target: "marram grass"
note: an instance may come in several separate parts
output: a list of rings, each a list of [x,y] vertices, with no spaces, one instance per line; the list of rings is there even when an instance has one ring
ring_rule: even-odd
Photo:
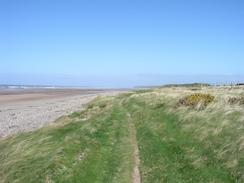
[[[195,110],[185,106],[176,107],[178,101],[186,96],[194,95],[196,91],[186,87],[171,87],[124,94],[117,97],[110,97],[98,98],[88,105],[86,109],[63,118],[44,128],[33,132],[21,134],[0,140],[0,183],[12,182],[35,183],[42,182],[49,183],[53,182],[96,183],[122,182],[127,183],[133,182],[134,155],[131,137],[132,131],[131,126],[134,126],[139,152],[140,163],[139,167],[141,182],[148,183],[191,183],[195,182],[204,183],[208,182],[219,183],[244,183],[244,106],[236,104],[231,104],[227,101],[232,97],[240,97],[243,93],[243,88],[225,88],[203,87],[199,92],[214,97],[214,102],[210,102],[201,110]]]

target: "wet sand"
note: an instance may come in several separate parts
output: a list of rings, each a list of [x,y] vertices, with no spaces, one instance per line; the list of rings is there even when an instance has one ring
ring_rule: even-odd
[[[40,128],[49,123],[54,121],[60,117],[82,109],[82,107],[96,97],[102,95],[115,95],[122,92],[118,90],[87,90],[65,89],[22,89],[8,90],[2,89],[4,90],[0,90],[0,137],[5,137],[9,135],[18,133],[23,132],[31,131]]]

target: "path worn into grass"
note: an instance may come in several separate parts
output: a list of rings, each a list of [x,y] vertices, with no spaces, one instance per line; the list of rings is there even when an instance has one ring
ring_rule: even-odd
[[[141,179],[139,167],[140,164],[139,151],[137,140],[136,133],[136,129],[131,117],[131,114],[129,113],[127,113],[127,116],[129,120],[129,125],[130,133],[131,143],[133,147],[133,157],[134,165],[132,175],[132,179],[133,183],[141,183]]]
[[[162,101],[155,103],[151,102],[153,97],[146,95],[125,95],[127,94],[116,97],[108,98],[100,98],[90,103],[84,111],[74,113],[67,118],[67,120],[59,125],[42,129],[35,132],[18,135],[0,141],[0,183],[10,182],[23,183],[27,182],[34,183],[42,183],[46,180],[53,182],[65,183],[67,182],[78,183],[82,182],[87,183],[160,183],[168,182],[173,183],[189,183],[196,182],[200,183],[211,182],[235,183],[244,181],[242,174],[243,170],[243,156],[241,153],[238,160],[240,164],[234,168],[225,166],[228,159],[219,159],[215,151],[223,152],[219,143],[224,143],[222,139],[228,134],[233,136],[236,134],[229,132],[215,139],[211,137],[203,141],[193,137],[193,131],[183,128],[186,123],[193,124],[197,121],[182,121],[179,115],[168,111],[167,101]],[[206,119],[202,116],[202,120]]]
[[[215,149],[213,148],[206,148],[206,142],[199,141],[198,139],[192,137],[192,133],[185,130],[182,130],[181,121],[176,114],[167,112],[166,104],[162,105],[151,105],[141,99],[144,98],[132,98],[128,101],[127,110],[131,112],[132,119],[136,129],[138,144],[140,151],[140,160],[141,158],[140,167],[141,179],[143,183],[148,183],[179,182],[186,183],[197,182],[201,183],[210,182],[220,182],[227,183],[242,182],[237,179],[240,179],[237,174],[233,174],[225,165],[224,161],[220,161],[214,153]]]

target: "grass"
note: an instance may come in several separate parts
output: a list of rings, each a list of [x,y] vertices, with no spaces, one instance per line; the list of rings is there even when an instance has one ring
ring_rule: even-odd
[[[145,104],[139,103],[136,107],[133,103],[131,110],[135,107],[135,111],[134,121],[136,123],[142,162],[141,166],[142,178],[143,182],[217,182],[234,182],[235,178],[232,176],[230,171],[224,166],[224,163],[218,161],[214,154],[214,152],[207,148],[204,143],[196,139],[193,139],[191,133],[182,130],[181,125],[177,116],[172,114],[165,113],[165,108],[157,109],[149,107],[145,108]]]
[[[230,104],[234,105],[235,104],[244,105],[244,97],[243,96],[239,97],[238,98],[236,97],[232,97],[228,99],[230,100],[228,100]]]
[[[90,103],[85,110],[81,111],[60,119],[56,123],[34,132],[16,135],[0,141],[0,182],[71,182],[97,183],[104,182],[122,182],[126,183],[133,182],[133,170],[135,162],[134,158],[132,134],[136,134],[139,151],[141,181],[145,183],[175,183],[207,182],[222,183],[234,182],[239,183],[244,182],[244,135],[243,121],[244,108],[239,105],[230,105],[228,99],[232,97],[237,97],[242,94],[243,89],[215,88],[208,87],[201,89],[201,93],[209,93],[215,97],[215,102],[208,105],[203,109],[199,111],[186,107],[175,108],[178,101],[185,96],[195,94],[191,88],[169,87],[125,94],[115,97],[109,97],[99,98]]]
[[[115,103],[112,108],[105,109],[103,108],[89,119],[84,121],[78,121],[85,117],[86,111],[80,114],[77,121],[78,114],[74,113],[70,118],[70,123],[54,127],[49,127],[30,133],[18,135],[7,139],[0,142],[0,180],[3,182],[31,182],[35,183],[42,182],[102,182],[130,182],[130,176],[132,169],[132,158],[131,154],[132,149],[130,144],[129,133],[127,128],[128,124],[126,119],[124,119],[124,111]]]

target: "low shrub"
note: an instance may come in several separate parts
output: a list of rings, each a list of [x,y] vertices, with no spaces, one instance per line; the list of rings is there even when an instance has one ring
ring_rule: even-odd
[[[215,97],[209,94],[196,93],[194,94],[188,95],[178,101],[177,106],[185,106],[190,107],[196,109],[203,109],[207,106],[214,101]]]
[[[236,104],[243,105],[244,105],[244,97],[243,96],[241,97],[231,97],[228,99],[228,103],[232,105]]]

